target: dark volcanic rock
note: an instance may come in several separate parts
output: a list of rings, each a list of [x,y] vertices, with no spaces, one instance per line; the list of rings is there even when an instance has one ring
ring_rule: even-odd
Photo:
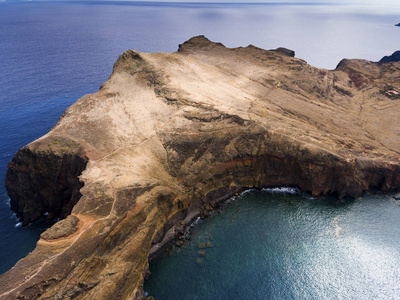
[[[230,49],[200,36],[183,43],[175,53],[139,53],[128,49],[114,64],[113,74],[97,93],[84,96],[67,110],[53,129],[44,137],[19,150],[10,163],[6,183],[13,208],[26,225],[46,213],[68,218],[56,224],[42,235],[35,250],[0,278],[0,299],[139,299],[143,297],[142,285],[148,269],[148,258],[160,252],[170,244],[183,245],[185,227],[199,217],[206,217],[222,201],[248,188],[295,186],[315,196],[328,194],[357,197],[367,190],[398,191],[400,186],[400,103],[384,95],[385,89],[400,90],[399,61],[387,64],[358,60],[342,60],[334,71],[318,69],[295,57],[293,51],[281,48],[268,51],[252,46]]]
[[[396,62],[400,61],[400,51],[397,51],[392,54],[393,55],[383,57],[380,61],[381,62]]]
[[[276,51],[280,53],[284,54],[290,57],[295,57],[295,51],[285,48],[281,47],[278,48],[274,51]]]
[[[11,200],[11,208],[25,225],[41,217],[44,213],[48,213],[50,217],[65,217],[70,214],[73,207],[77,202],[81,196],[79,191],[84,184],[77,178],[85,168],[87,162],[86,158],[73,153],[66,152],[61,154],[49,152],[36,152],[29,147],[23,147],[14,157],[9,164],[6,176],[5,185]],[[58,142],[52,142],[57,144],[53,147],[59,147]]]

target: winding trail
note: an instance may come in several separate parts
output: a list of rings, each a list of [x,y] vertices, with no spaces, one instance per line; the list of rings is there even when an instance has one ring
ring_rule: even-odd
[[[0,294],[0,299],[1,299],[9,295],[18,289],[29,283],[41,272],[44,267],[62,255],[72,247],[81,237],[85,233],[93,227],[97,223],[110,218],[114,215],[115,211],[115,206],[117,199],[115,189],[110,185],[112,189],[113,198],[113,202],[110,211],[108,215],[99,219],[94,220],[87,216],[82,214],[74,215],[79,219],[78,226],[78,230],[69,236],[50,241],[50,240],[39,239],[38,244],[41,245],[60,245],[59,248],[63,248],[62,244],[70,243],[64,250],[48,258],[41,263],[39,267],[38,267],[25,277],[25,281],[17,283],[16,287],[4,293]],[[108,178],[112,178],[112,176],[107,169],[102,166],[102,161],[111,156],[122,149],[127,148],[138,147],[142,145],[150,140],[156,136],[156,134],[154,134],[135,145],[131,145],[127,147],[119,147],[114,150],[110,153],[100,158],[90,160],[93,162],[99,162],[99,167],[106,175],[107,173]]]

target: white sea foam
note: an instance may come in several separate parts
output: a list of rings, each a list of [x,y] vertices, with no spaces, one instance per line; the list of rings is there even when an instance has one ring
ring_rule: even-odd
[[[5,202],[7,206],[11,207],[11,204],[10,203],[11,199],[9,198],[7,198]]]
[[[233,202],[237,200],[237,197],[235,196],[233,197],[232,197],[226,200],[225,203],[229,203]]]
[[[251,192],[255,190],[256,189],[249,189],[244,191],[239,195],[241,196]]]
[[[14,227],[17,228],[18,228],[22,226],[22,222],[18,222],[17,225],[16,223]]]
[[[189,228],[195,226],[200,222],[201,222],[201,218],[199,216],[189,227]]]
[[[246,190],[239,194],[241,195],[237,196],[234,196],[226,200],[225,203],[230,203],[235,201],[242,196],[254,190],[255,189],[249,189],[247,190]]]
[[[261,190],[264,192],[266,192],[276,194],[299,194],[300,192],[301,191],[297,188],[289,187],[277,187],[275,188],[265,188]]]
[[[21,226],[23,224],[19,225],[18,226],[19,222],[20,224],[19,219],[16,214],[16,213],[10,210],[9,211],[9,218],[14,220],[18,222],[17,223],[15,226],[15,228],[17,228]],[[10,200],[11,202],[10,198],[7,198],[7,200],[5,202],[10,209],[11,207]]]

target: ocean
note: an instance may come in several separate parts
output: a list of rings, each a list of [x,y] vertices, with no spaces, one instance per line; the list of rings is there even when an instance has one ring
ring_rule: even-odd
[[[317,67],[333,69],[342,58],[362,58],[375,61],[400,49],[400,28],[393,26],[400,22],[400,6],[382,6],[378,0],[369,5],[320,3],[278,3],[256,4],[224,3],[181,3],[96,1],[18,2],[0,2],[0,131],[1,135],[0,152],[0,182],[4,182],[7,164],[18,149],[48,132],[66,108],[83,95],[96,92],[102,83],[110,76],[113,64],[121,53],[128,49],[146,52],[172,52],[177,50],[179,44],[193,36],[202,34],[214,41],[221,42],[228,47],[246,46],[252,44],[265,49],[285,47],[296,51],[296,56]],[[20,259],[33,250],[41,232],[54,222],[46,219],[22,228],[9,207],[9,200],[3,184],[0,185],[0,273],[7,271]],[[363,209],[370,210],[371,217],[378,227],[374,232],[378,235],[390,232],[398,239],[396,217],[390,222],[385,222],[380,209],[392,210],[395,215],[400,208],[389,198],[383,201],[379,195],[376,206],[373,200],[354,202]],[[309,206],[325,207],[314,214],[317,222],[325,222],[325,210],[330,211],[330,207],[315,201],[310,205],[303,199],[307,195],[297,194],[291,195],[301,211],[308,212]],[[240,275],[237,280],[232,277],[231,285],[236,282],[237,299],[251,299],[244,296],[245,287],[238,285],[244,276],[248,276],[244,283],[255,274],[265,272],[252,269],[251,273]],[[394,266],[398,268],[398,244],[386,240],[382,247],[392,247],[391,257]],[[286,276],[306,274],[293,263]],[[283,267],[285,262],[290,263],[290,257],[280,257],[281,264],[271,265],[269,270]],[[396,272],[387,271],[384,275],[389,278],[387,282],[399,279]],[[324,245],[334,254],[338,245],[327,240]],[[371,223],[370,219],[359,219],[358,231]],[[379,247],[368,249],[371,256],[380,255]],[[258,238],[256,245],[248,244],[246,249],[263,248]],[[149,291],[156,296],[158,288],[148,282]],[[302,259],[308,263],[310,251],[303,250]],[[330,271],[346,273],[346,269],[339,270],[333,267],[339,262],[333,262]],[[282,215],[290,212],[292,208],[281,205]],[[269,194],[261,193],[259,197],[266,197],[265,203],[272,201]],[[249,201],[248,207],[259,208],[257,201]],[[262,208],[266,216],[270,215],[271,205]],[[156,261],[152,266],[155,270],[165,263]],[[283,275],[276,271],[274,277],[270,280],[279,280]],[[150,277],[163,276],[161,271],[157,271]],[[283,247],[278,239],[272,247]],[[256,255],[252,264],[260,265]],[[365,263],[373,263],[367,254]],[[224,299],[202,297],[198,295],[197,299]],[[271,289],[271,295],[282,295]],[[238,260],[234,267],[242,268]],[[305,284],[309,281],[299,281],[295,284]],[[368,291],[367,280],[362,283]],[[299,229],[298,238],[304,233]],[[214,222],[206,220],[202,225]],[[171,296],[175,289],[170,286]],[[369,194],[366,199],[375,198]],[[309,229],[306,238],[313,229]],[[276,229],[271,227],[266,232]]]
[[[250,191],[227,204],[223,209],[207,219],[200,222],[191,228],[192,239],[181,248],[176,248],[172,251],[150,263],[151,274],[145,285],[146,294],[162,300],[190,299],[211,299],[216,300],[239,299],[266,300],[299,299],[315,300],[328,299],[399,299],[400,295],[400,211],[399,202],[385,195],[365,195],[361,200],[346,199],[346,205],[331,196],[315,199],[294,189],[284,189],[267,189],[260,191]]]

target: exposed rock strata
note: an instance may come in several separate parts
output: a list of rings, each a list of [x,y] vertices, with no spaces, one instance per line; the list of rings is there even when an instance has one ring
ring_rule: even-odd
[[[178,52],[149,54],[127,50],[115,63],[112,75],[96,94],[84,96],[68,109],[53,129],[45,136],[21,149],[10,163],[6,185],[13,203],[12,207],[26,225],[46,212],[64,216],[71,211],[71,217],[42,236],[35,250],[0,278],[0,299],[124,299],[141,298],[143,278],[147,268],[149,254],[157,253],[174,235],[174,225],[182,226],[210,209],[220,201],[247,188],[285,185],[297,187],[316,196],[326,194],[357,197],[368,190],[398,191],[400,186],[400,102],[389,98],[380,92],[388,86],[400,90],[400,66],[398,62],[382,64],[359,60],[343,60],[334,71],[313,68],[301,59],[294,58],[294,52],[284,49],[268,51],[252,46],[230,49],[199,36],[180,45]]]

